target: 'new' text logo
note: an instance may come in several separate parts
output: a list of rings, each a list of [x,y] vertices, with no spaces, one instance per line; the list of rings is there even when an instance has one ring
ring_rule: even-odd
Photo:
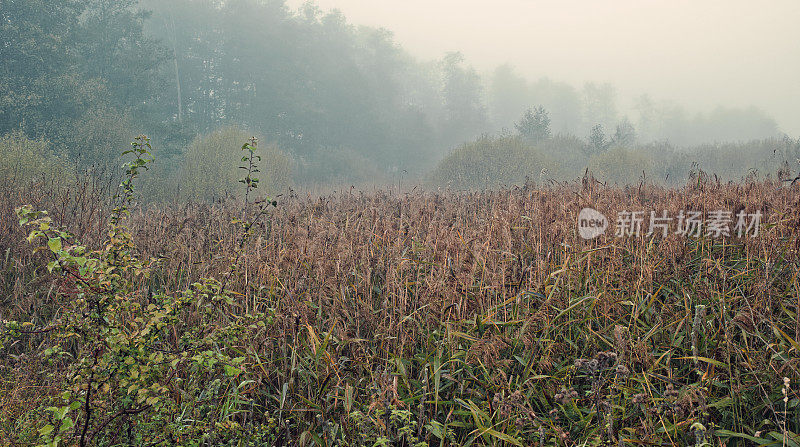
[[[578,227],[579,235],[584,239],[593,239],[605,233],[609,225],[608,220],[605,215],[591,208],[585,208],[580,211],[578,218]]]

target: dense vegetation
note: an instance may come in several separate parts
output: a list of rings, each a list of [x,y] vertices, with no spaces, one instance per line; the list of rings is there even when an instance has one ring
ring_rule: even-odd
[[[725,185],[701,172],[683,187],[606,187],[592,178],[555,188],[525,187],[478,193],[342,193],[316,198],[289,197],[277,203],[258,190],[258,165],[265,164],[254,141],[241,147],[245,201],[142,207],[133,204],[135,179],[150,160],[148,141],[137,138],[116,200],[102,200],[103,185],[78,180],[68,194],[44,187],[6,189],[2,197],[2,290],[3,342],[0,369],[0,436],[6,443],[61,445],[542,445],[600,444],[795,445],[800,427],[797,390],[800,317],[798,188],[768,180]],[[579,239],[574,228],[577,211],[586,205],[612,215],[624,209],[766,212],[759,237],[680,236]]]
[[[519,185],[529,182],[542,183],[571,181],[586,173],[592,173],[595,178],[603,183],[621,185],[645,182],[676,186],[681,186],[700,171],[709,172],[725,181],[737,181],[750,177],[790,181],[795,177],[800,159],[800,139],[773,138],[742,143],[708,144],[689,148],[677,148],[668,143],[636,144],[613,140],[595,145],[570,136],[558,135],[532,141],[521,135],[509,135],[491,136],[487,135],[458,147],[446,156],[426,178],[432,186],[444,186],[455,189],[480,189]]]
[[[580,88],[547,79],[526,80],[507,65],[480,74],[456,51],[433,61],[417,61],[397,45],[387,30],[353,26],[338,12],[323,13],[311,3],[293,11],[281,0],[1,0],[0,5],[0,445],[91,446],[246,446],[677,445],[800,445],[800,216],[800,140],[782,134],[774,120],[755,108],[725,109],[692,115],[676,104],[640,97],[634,113],[621,113],[613,86],[590,83]],[[764,213],[758,237],[679,235],[581,239],[575,217],[587,206],[613,217],[624,210]]]

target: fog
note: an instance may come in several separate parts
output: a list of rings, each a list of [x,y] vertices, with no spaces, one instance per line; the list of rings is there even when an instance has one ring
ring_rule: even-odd
[[[87,0],[0,0],[0,446],[242,446],[349,447],[642,445],[745,446],[800,446],[800,0]]]
[[[602,182],[626,184],[648,181],[678,185],[704,172],[732,182],[755,176],[785,180],[800,170],[800,56],[800,3],[783,0],[759,7],[749,2],[532,1],[500,0],[493,2],[456,1],[256,0],[32,0],[0,3],[0,157],[11,183],[21,177],[46,177],[61,166],[112,171],[135,135],[149,134],[157,162],[145,182],[146,198],[204,200],[228,196],[240,186],[240,147],[253,136],[260,140],[269,163],[264,188],[282,193],[291,188],[322,189],[406,184],[423,187],[473,189],[518,185],[535,179],[538,183],[575,181],[591,174]]]
[[[352,23],[385,28],[393,32],[396,40],[413,55],[428,59],[438,58],[447,51],[462,51],[469,63],[484,73],[508,62],[529,79],[545,77],[579,86],[587,82],[611,82],[619,93],[621,110],[633,112],[635,98],[642,94],[682,104],[692,111],[708,111],[717,106],[757,107],[775,118],[781,130],[793,136],[800,135],[800,15],[800,2],[793,0],[777,0],[764,3],[745,0],[656,0],[652,1],[630,0],[601,1],[583,0],[497,0],[493,1],[419,0],[316,0],[322,10],[340,9]],[[288,5],[298,8],[305,0],[289,0]]]

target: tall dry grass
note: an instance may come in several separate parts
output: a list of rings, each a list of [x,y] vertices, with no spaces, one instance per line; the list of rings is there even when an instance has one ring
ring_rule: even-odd
[[[257,354],[261,363],[246,365],[254,384],[246,391],[250,412],[236,413],[241,423],[273,434],[267,444],[371,445],[381,439],[408,446],[411,438],[434,445],[571,444],[581,442],[741,445],[792,440],[800,428],[797,386],[783,405],[784,376],[800,384],[800,257],[800,185],[788,186],[771,181],[723,184],[700,175],[683,187],[668,189],[645,184],[625,188],[605,187],[592,180],[542,189],[533,185],[485,192],[349,192],[326,196],[286,196],[253,239],[230,286],[237,294],[240,313],[276,309],[276,325],[241,342],[241,350]],[[162,264],[143,287],[168,293],[184,289],[198,278],[220,275],[235,254],[237,202],[177,203],[139,208],[129,222],[144,257],[162,258]],[[680,210],[764,212],[761,234],[754,238],[615,238],[612,233],[588,242],[577,236],[576,215],[584,207],[596,208],[612,218],[619,210],[668,211],[675,217]],[[47,274],[39,257],[30,254],[10,211],[15,205],[37,201],[44,209],[58,204],[58,199],[30,189],[1,197],[2,316],[45,325],[59,310],[59,277]],[[10,346],[3,355],[0,439],[21,443],[17,423],[31,416],[59,379],[36,355],[48,337],[35,335]],[[89,245],[100,242],[103,225],[96,220],[105,204],[86,193],[65,201],[73,207],[60,218]]]

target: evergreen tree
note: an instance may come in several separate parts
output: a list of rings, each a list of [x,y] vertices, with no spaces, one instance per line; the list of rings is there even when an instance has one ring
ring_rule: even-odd
[[[608,146],[602,124],[597,124],[591,129],[589,137],[589,149],[594,152],[600,152],[606,150]]]
[[[520,121],[515,124],[515,127],[521,136],[530,142],[536,143],[551,138],[550,119],[548,112],[541,106],[539,106],[534,109],[528,109],[523,116]]]
[[[624,147],[630,147],[634,145],[636,141],[636,131],[632,123],[631,123],[626,116],[616,127],[616,129],[612,139],[613,144]]]

